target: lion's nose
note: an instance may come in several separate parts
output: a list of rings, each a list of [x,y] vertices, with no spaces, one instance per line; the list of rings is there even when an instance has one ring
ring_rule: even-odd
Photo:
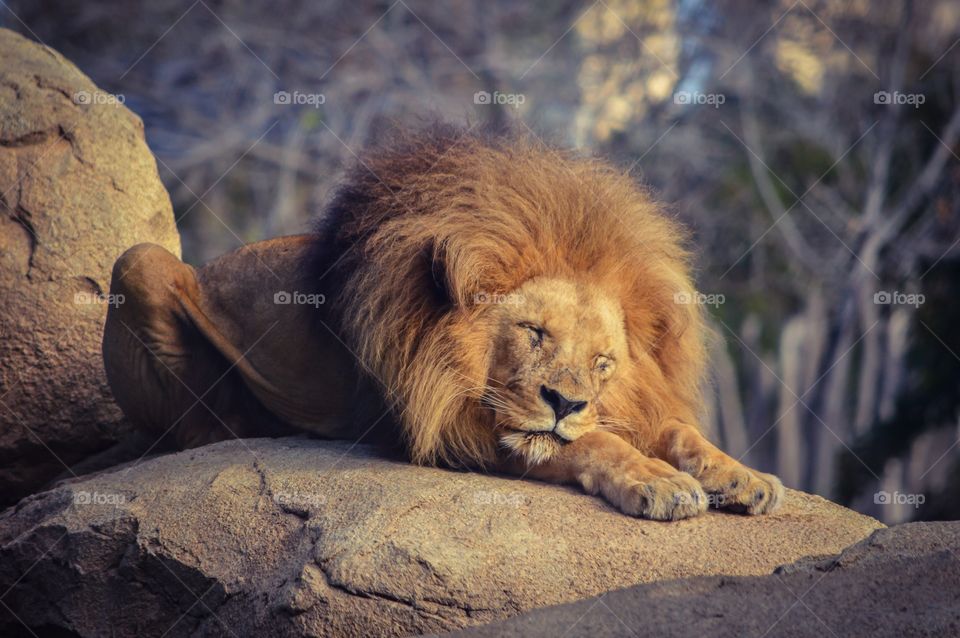
[[[584,409],[587,405],[587,401],[570,400],[557,391],[541,385],[540,394],[543,399],[554,411],[556,420],[558,422],[570,414],[578,412]]]

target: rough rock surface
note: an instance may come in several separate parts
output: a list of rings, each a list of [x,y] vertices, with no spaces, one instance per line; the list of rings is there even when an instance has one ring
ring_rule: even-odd
[[[88,78],[55,51],[0,28],[0,300],[0,504],[9,504],[45,483],[77,461],[114,443],[124,427],[120,411],[109,396],[100,350],[106,307],[99,296],[109,291],[112,263],[127,248],[141,241],[158,242],[179,255],[180,244],[168,195],[159,180],[156,163],[146,144],[141,120],[118,102],[118,98],[98,89]]]
[[[0,600],[34,631],[44,636],[59,628],[73,636],[222,635],[404,635],[451,630],[501,619],[536,607],[572,601],[635,584],[700,575],[760,575],[807,555],[832,555],[883,526],[878,522],[814,496],[790,491],[786,505],[775,515],[754,518],[718,513],[672,524],[632,519],[575,490],[528,481],[418,467],[380,457],[364,446],[299,438],[238,440],[155,458],[69,483],[30,497],[0,515],[0,593],[14,587]],[[11,635],[20,624],[10,613],[0,620],[0,635]]]
[[[503,622],[448,635],[466,638],[517,638],[677,636],[739,637],[744,636],[849,636],[932,637],[960,636],[960,522],[942,523],[912,523],[878,531],[866,540],[830,559],[801,561],[778,569],[776,574],[763,577],[717,577],[688,579],[638,586],[574,603],[537,610]]]

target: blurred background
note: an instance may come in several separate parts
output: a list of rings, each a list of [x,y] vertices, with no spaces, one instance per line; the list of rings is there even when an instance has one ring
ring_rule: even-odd
[[[548,141],[608,157],[651,187],[694,232],[698,263],[698,303],[707,304],[717,334],[707,427],[728,452],[751,465],[780,475],[787,485],[823,495],[888,522],[960,517],[960,83],[960,5],[954,0],[811,0],[743,1],[653,0],[431,2],[166,0],[3,0],[0,24],[53,47],[142,117],[182,233],[185,260],[196,264],[251,241],[305,231],[356,152],[385,125],[437,116],[469,125],[509,121]]]

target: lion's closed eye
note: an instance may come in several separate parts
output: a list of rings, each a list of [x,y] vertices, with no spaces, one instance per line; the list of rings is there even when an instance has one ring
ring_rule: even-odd
[[[522,322],[517,324],[520,328],[524,330],[529,334],[531,341],[531,347],[538,347],[542,346],[544,339],[547,334],[545,329],[535,324],[527,322]]]
[[[594,359],[594,369],[603,377],[609,376],[613,371],[615,367],[615,361],[612,357],[605,355],[597,355]]]

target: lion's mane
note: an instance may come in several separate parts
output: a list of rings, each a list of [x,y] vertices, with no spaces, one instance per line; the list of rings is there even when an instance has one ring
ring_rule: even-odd
[[[679,303],[693,293],[684,231],[630,176],[603,161],[551,148],[528,136],[471,131],[442,125],[412,134],[393,134],[361,155],[318,223],[319,258],[310,266],[335,305],[341,337],[359,359],[361,368],[378,382],[404,434],[412,461],[476,467],[492,461],[497,447],[491,413],[481,402],[495,326],[486,320],[482,295],[508,294],[526,280],[542,275],[585,279],[621,301],[633,372],[617,393],[605,397],[600,411],[631,424],[624,436],[643,451],[652,447],[660,424],[670,417],[695,422],[705,357],[703,319],[696,303]]]

